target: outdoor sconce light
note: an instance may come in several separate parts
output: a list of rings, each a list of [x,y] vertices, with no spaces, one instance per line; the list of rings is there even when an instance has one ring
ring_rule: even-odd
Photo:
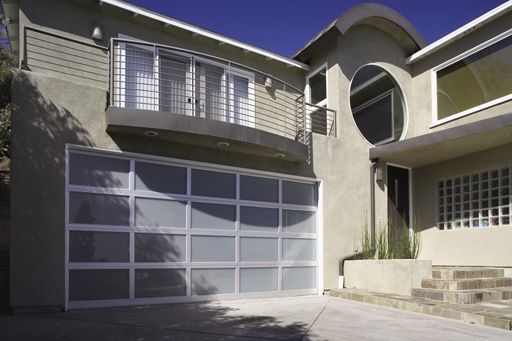
[[[101,26],[94,23],[93,22],[92,28],[92,32],[91,37],[95,40],[103,41],[103,29]]]
[[[384,177],[383,170],[382,166],[377,166],[375,169],[375,180],[378,182],[382,182],[384,181]]]
[[[273,84],[272,83],[272,78],[271,78],[267,76],[265,79],[265,85],[264,83],[265,88],[272,88]]]

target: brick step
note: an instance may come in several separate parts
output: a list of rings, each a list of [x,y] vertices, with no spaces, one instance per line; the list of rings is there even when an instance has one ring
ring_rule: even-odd
[[[492,304],[457,305],[407,296],[371,292],[357,289],[336,289],[329,292],[330,296],[372,304],[407,311],[458,320],[470,323],[488,326],[508,330],[512,330],[512,317],[506,316],[512,308],[512,301],[503,301]]]
[[[456,291],[448,290],[417,288],[412,289],[411,296],[419,298],[456,304],[473,304],[482,302],[486,302],[498,300],[507,300],[512,299],[512,287],[502,287],[500,288],[479,289],[461,290]]]
[[[423,279],[421,285],[422,288],[429,289],[454,290],[484,289],[490,288],[507,287],[512,287],[512,278],[508,277],[495,277],[491,278],[480,278],[460,279],[456,280],[438,279]]]
[[[459,279],[482,278],[500,278],[505,277],[505,268],[497,268],[475,267],[433,267],[432,272],[432,278],[435,279],[458,280]]]

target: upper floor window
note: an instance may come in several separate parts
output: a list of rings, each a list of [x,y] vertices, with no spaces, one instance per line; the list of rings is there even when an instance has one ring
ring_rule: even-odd
[[[145,44],[129,43],[119,43],[116,53],[115,82],[115,104],[122,107],[135,109],[156,110],[205,118],[253,127],[255,126],[255,107],[254,74],[220,63],[210,60]]]
[[[478,111],[501,102],[512,99],[512,37],[509,32],[508,36],[497,41],[488,42],[466,53],[455,60],[442,65],[434,70],[436,76],[437,90],[435,94],[437,98],[437,117],[435,117],[439,123],[460,117],[473,112]]]
[[[306,130],[325,135],[330,135],[330,129],[332,129],[332,118],[329,117],[327,109],[327,65],[326,63],[309,74],[306,79],[306,87],[305,91],[306,101]]]
[[[326,76],[327,68],[326,66],[322,66],[320,69],[314,71],[307,79],[307,87],[306,92],[308,97],[307,100],[310,103],[319,106],[326,107],[327,103],[327,88],[326,84],[327,80]]]
[[[373,145],[379,145],[395,141],[399,139],[403,132],[405,117],[405,107],[402,93],[398,85],[388,72],[376,65],[366,65],[359,69],[356,73],[351,83],[350,94],[350,104],[356,125],[360,132],[367,141]]]

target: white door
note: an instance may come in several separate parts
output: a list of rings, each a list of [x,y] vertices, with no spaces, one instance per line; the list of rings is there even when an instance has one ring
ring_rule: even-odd
[[[66,303],[68,308],[76,308],[174,302],[212,298],[247,297],[266,297],[282,295],[314,294],[318,292],[318,246],[317,186],[314,181],[291,180],[279,175],[272,176],[232,169],[220,169],[213,165],[193,166],[178,162],[167,162],[161,159],[143,159],[89,149],[68,151],[66,249]]]

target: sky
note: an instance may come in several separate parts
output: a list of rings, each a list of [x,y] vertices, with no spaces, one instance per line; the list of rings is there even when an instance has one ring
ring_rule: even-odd
[[[195,25],[285,56],[291,56],[326,26],[352,6],[368,1],[354,0],[214,0],[127,0],[132,3]],[[440,38],[506,1],[502,0],[372,0],[388,6],[405,16],[417,29],[428,44]]]

